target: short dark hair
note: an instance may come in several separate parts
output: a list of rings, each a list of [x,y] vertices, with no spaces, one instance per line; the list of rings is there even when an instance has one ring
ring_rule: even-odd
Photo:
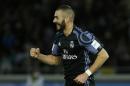
[[[71,6],[67,5],[61,5],[56,9],[59,10],[73,10]]]
[[[71,6],[67,5],[61,5],[56,9],[58,10],[62,10],[71,16],[74,21],[75,14],[74,11]]]

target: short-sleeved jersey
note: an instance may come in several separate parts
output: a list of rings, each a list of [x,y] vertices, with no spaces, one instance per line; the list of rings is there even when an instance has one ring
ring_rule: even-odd
[[[74,79],[77,75],[82,73],[86,71],[89,66],[91,62],[90,59],[90,55],[89,57],[90,53],[92,55],[97,55],[98,53],[102,48],[101,44],[97,41],[95,36],[91,33],[87,31],[83,31],[78,27],[75,26],[73,29],[72,33],[68,36],[67,37],[62,33],[64,32],[58,32],[56,35],[53,45],[52,50],[52,54],[54,55],[61,56],[61,57],[63,64],[64,69],[65,79]]]

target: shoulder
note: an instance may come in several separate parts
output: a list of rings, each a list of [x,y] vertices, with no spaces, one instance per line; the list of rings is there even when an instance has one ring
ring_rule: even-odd
[[[83,43],[87,44],[85,43],[91,43],[92,41],[95,37],[96,36],[92,35],[94,34],[86,30],[81,29],[83,28],[75,27],[74,32],[77,36],[79,41],[79,42],[85,44]]]
[[[95,36],[91,33],[87,31],[84,31],[86,32],[82,32],[80,35],[80,38],[81,42],[86,43],[91,43],[95,38]]]

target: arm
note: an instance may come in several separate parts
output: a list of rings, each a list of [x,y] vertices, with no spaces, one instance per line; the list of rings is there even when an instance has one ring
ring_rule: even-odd
[[[38,48],[31,48],[30,53],[31,56],[40,60],[41,61],[50,65],[56,65],[60,64],[61,60],[58,56],[50,55],[45,55],[40,53],[40,49]]]
[[[97,71],[105,62],[109,57],[109,56],[105,49],[103,48],[98,54],[96,59],[94,63],[90,66],[89,70],[93,73]]]
[[[87,33],[83,32],[85,33],[82,33],[80,39],[81,39],[80,44],[84,46],[88,52],[89,51],[91,54],[96,55],[97,53],[97,56],[95,62],[90,66],[89,71],[89,72],[93,73],[97,71],[103,64],[108,58],[109,56],[107,52],[106,51],[99,42],[100,41],[97,41],[95,36],[93,34],[89,33],[85,32]],[[91,75],[90,73],[89,75]]]
[[[80,37],[79,43],[85,47],[87,51],[89,51],[91,54],[96,55],[97,53],[97,56],[94,63],[90,66],[91,67],[86,70],[85,71],[85,72],[77,76],[74,80],[79,83],[85,83],[85,82],[88,78],[88,77],[99,69],[109,57],[108,53],[106,51],[101,45],[95,38],[96,37],[89,33],[83,33]]]
[[[85,71],[87,72],[84,72],[84,73],[77,76],[74,80],[75,81],[80,84],[85,83],[85,82],[91,74],[97,71],[104,63],[109,57],[106,51],[104,50],[106,49],[102,49],[98,54],[98,55],[95,61],[90,67],[90,68]],[[88,70],[89,70],[89,71],[88,72]]]
[[[39,59],[41,61],[50,65],[56,65],[60,64],[61,59],[60,58],[60,57],[52,55],[45,55],[40,53],[39,55],[40,56],[36,58]]]

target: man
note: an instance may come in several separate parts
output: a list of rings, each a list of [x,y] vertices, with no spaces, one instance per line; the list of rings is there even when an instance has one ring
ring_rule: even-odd
[[[40,60],[45,63],[52,65],[56,65],[61,63],[61,62],[63,63],[65,78],[65,86],[95,86],[93,75],[103,64],[108,58],[109,57],[106,51],[96,39],[96,37],[91,33],[87,31],[84,31],[78,27],[74,26],[74,18],[75,14],[73,10],[70,6],[66,5],[62,5],[55,11],[54,18],[53,22],[55,23],[58,31],[56,35],[55,40],[53,44],[52,50],[52,54],[51,55],[47,55],[41,54],[39,48],[33,48],[30,50],[30,54],[31,56]],[[90,58],[90,54],[92,57],[92,54],[96,58],[93,64],[91,66],[90,63],[91,63]]]

